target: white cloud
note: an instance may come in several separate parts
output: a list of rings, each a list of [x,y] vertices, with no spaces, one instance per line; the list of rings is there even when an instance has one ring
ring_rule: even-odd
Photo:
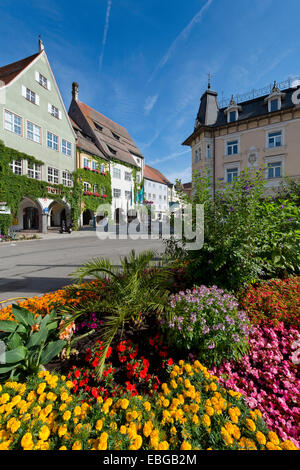
[[[160,69],[164,67],[174,53],[180,42],[187,39],[190,33],[194,26],[200,22],[204,13],[209,7],[214,0],[208,0],[195,15],[185,28],[183,29],[175,39],[169,48],[167,52],[162,58],[149,79],[148,82],[151,82],[156,74]]]
[[[155,95],[147,97],[145,101],[144,108],[145,114],[148,115],[150,113],[154,106],[158,98],[158,94]]]
[[[108,0],[107,5],[105,22],[103,34],[102,44],[102,48],[101,53],[99,59],[99,70],[101,71],[104,54],[105,47],[107,39],[108,28],[109,28],[110,13],[112,2],[112,0]]]
[[[190,182],[192,179],[192,170],[191,166],[189,166],[184,169],[177,169],[176,171],[170,172],[166,171],[164,172],[165,176],[170,180],[168,181],[175,183],[176,179],[180,179],[182,183]]]
[[[150,163],[153,164],[161,163],[166,161],[173,160],[179,157],[180,156],[184,155],[188,153],[190,153],[190,149],[180,152],[175,152],[167,156],[155,159],[156,160],[150,160]]]

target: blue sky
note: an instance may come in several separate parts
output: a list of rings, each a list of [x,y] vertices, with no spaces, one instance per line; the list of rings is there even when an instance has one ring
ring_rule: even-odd
[[[180,144],[192,133],[201,95],[206,90],[208,73],[212,73],[212,88],[226,97],[264,86],[274,81],[300,75],[299,56],[299,0],[227,0],[87,0],[83,1],[39,0],[0,0],[1,41],[0,64],[4,65],[37,52],[38,34],[42,35],[47,53],[67,108],[70,103],[72,81],[79,82],[79,98],[127,129],[143,153],[148,164],[157,168],[173,181],[180,177],[184,183],[191,179],[191,151]]]

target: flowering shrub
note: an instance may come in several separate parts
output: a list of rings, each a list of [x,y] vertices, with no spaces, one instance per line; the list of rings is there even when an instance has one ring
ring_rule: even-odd
[[[49,449],[70,450],[113,450],[126,450],[151,449],[156,450],[179,449],[183,450],[198,449],[284,449],[293,450],[297,448],[289,441],[281,442],[276,434],[268,430],[258,409],[250,412],[238,392],[224,390],[198,361],[192,365],[181,362],[170,369],[169,382],[162,384],[159,394],[150,398],[140,396],[102,399],[91,405],[72,394],[73,384],[63,376],[54,375],[46,371],[40,372],[36,378],[25,383],[7,382],[0,390],[0,449],[45,450]]]
[[[194,350],[198,353],[201,360],[208,365],[219,364],[224,358],[240,358],[242,354],[247,351],[247,339],[249,331],[249,323],[244,312],[238,310],[238,304],[235,298],[214,286],[210,288],[202,286],[197,287],[192,290],[187,289],[171,296],[170,307],[171,305],[171,314],[167,313],[162,316],[161,321],[161,326],[162,330],[166,335],[168,343],[182,350]]]
[[[296,341],[300,339],[299,332],[291,327],[285,328],[282,322],[275,326],[259,326],[251,332],[250,341],[250,350],[249,355],[244,357],[241,362],[224,362],[220,367],[211,369],[220,379],[220,383],[232,389],[239,391],[245,395],[247,403],[251,408],[257,407],[262,413],[268,427],[277,432],[282,439],[289,438],[300,447],[299,425],[300,419],[300,382],[296,365],[292,362],[293,356],[293,346],[297,347]]]
[[[287,325],[291,325],[300,328],[300,277],[296,276],[285,280],[276,279],[260,283],[257,287],[253,287],[242,293],[240,303],[250,318],[252,322],[256,323],[262,320],[270,319],[275,322],[282,321]]]

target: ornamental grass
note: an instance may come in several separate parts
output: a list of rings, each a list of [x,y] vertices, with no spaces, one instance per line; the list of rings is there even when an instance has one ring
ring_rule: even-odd
[[[298,450],[290,440],[281,441],[275,432],[269,431],[258,409],[249,410],[240,394],[236,391],[226,390],[218,384],[217,378],[209,373],[206,368],[197,361],[191,364],[180,361],[169,369],[169,380],[161,385],[159,392],[152,397],[142,396],[103,399],[98,397],[97,402],[91,405],[72,394],[73,383],[62,376],[43,371],[26,383],[6,382],[0,389],[0,449],[48,450],[52,449],[67,450],[165,450],[169,449],[194,450],[219,450],[223,449],[240,450]]]

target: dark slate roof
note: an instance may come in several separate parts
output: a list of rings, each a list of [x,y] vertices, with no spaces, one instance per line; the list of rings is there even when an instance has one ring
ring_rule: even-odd
[[[15,78],[28,66],[44,51],[41,51],[37,53],[24,59],[18,61],[2,67],[0,67],[0,80],[6,85],[8,84]]]
[[[76,147],[92,155],[98,156],[103,158],[106,159],[106,158],[103,154],[93,142],[91,137],[88,136],[73,119],[69,117],[71,123],[75,132],[76,136]]]
[[[269,95],[265,95],[254,99],[242,102],[239,102],[238,105],[242,108],[239,114],[238,122],[244,119],[248,119],[260,116],[266,114],[270,115],[267,104],[264,100]],[[291,98],[296,88],[288,88],[290,89],[283,90],[282,93],[285,93],[285,97],[281,102],[281,108],[282,110],[291,108],[295,106]],[[219,126],[227,124],[227,120],[225,112],[226,107],[219,109],[217,121],[213,126]]]

